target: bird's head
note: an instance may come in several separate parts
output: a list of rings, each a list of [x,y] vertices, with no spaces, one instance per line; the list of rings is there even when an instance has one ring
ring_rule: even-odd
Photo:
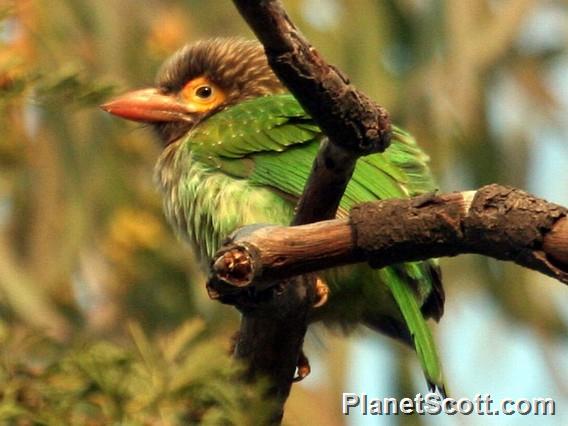
[[[101,106],[103,110],[122,118],[151,124],[157,132],[165,146],[179,139],[201,121],[223,109],[248,99],[283,92],[284,88],[269,66],[262,47],[258,42],[235,38],[218,38],[198,42],[185,46],[169,58],[164,64],[158,74],[155,87],[129,92]]]

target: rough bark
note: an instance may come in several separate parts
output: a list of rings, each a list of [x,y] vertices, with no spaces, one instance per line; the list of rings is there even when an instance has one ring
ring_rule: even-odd
[[[275,73],[295,96],[324,132],[343,148],[361,153],[383,152],[390,142],[391,125],[387,111],[349,83],[349,79],[335,67],[327,63],[293,24],[283,8],[280,1],[272,0],[234,0],[235,5],[263,45],[269,62]]]
[[[379,268],[396,263],[469,253],[476,253],[515,263],[535,270],[568,284],[568,209],[538,198],[518,189],[492,184],[470,192],[460,192],[438,195],[431,194],[404,200],[389,200],[360,204],[351,210],[349,219],[336,219],[303,226],[257,228],[245,238],[239,238],[220,252],[213,268],[219,279],[231,286],[264,288],[266,283],[298,274],[313,272],[330,267],[367,261],[372,267]],[[236,253],[240,254],[240,266],[237,280],[229,261]]]
[[[306,41],[290,20],[279,1],[264,0],[233,0],[236,6],[264,46],[271,67],[329,138],[322,145],[315,160],[303,194],[300,198],[292,224],[300,225],[333,218],[359,156],[385,150],[390,142],[391,127],[388,113],[364,94],[356,90],[339,70],[327,64],[314,48]],[[221,301],[235,305],[243,314],[239,335],[235,347],[235,357],[246,360],[249,365],[249,377],[253,378],[260,374],[267,376],[273,384],[269,397],[275,397],[279,405],[273,421],[279,423],[283,414],[283,406],[290,391],[295,369],[299,362],[304,336],[307,329],[307,315],[315,300],[314,277],[307,275],[269,282],[261,288],[251,288],[246,291],[237,291],[214,274],[208,282],[209,295]],[[233,271],[240,269],[243,252],[226,259]],[[233,237],[238,239],[251,232],[250,228]]]

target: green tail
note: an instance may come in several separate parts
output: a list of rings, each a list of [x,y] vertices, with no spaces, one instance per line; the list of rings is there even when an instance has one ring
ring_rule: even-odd
[[[442,396],[446,397],[446,392],[441,365],[433,338],[416,298],[416,294],[402,278],[398,274],[394,268],[383,268],[381,273],[391,292],[402,314],[408,328],[424,374],[431,391],[438,391]]]

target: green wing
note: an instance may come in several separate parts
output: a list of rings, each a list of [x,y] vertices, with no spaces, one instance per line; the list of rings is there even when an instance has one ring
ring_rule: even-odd
[[[284,94],[257,98],[244,102],[212,116],[194,130],[189,137],[194,158],[237,177],[245,177],[258,184],[271,186],[297,197],[301,194],[312,164],[322,133],[292,95]],[[386,153],[367,156],[360,159],[341,206],[346,209],[357,203],[379,199],[405,197],[434,190],[435,186],[427,165],[428,158],[419,148],[411,136],[395,127],[393,137],[393,143]],[[247,163],[241,159],[254,159],[254,168]]]
[[[291,146],[305,143],[313,140],[321,134],[320,130],[306,114],[292,95],[286,94],[282,95],[261,97],[238,104],[226,110],[213,115],[193,130],[189,136],[193,155],[201,161],[211,162],[211,157],[217,157],[222,160],[239,159],[254,153],[265,152],[281,152]]]
[[[241,103],[211,117],[195,129],[190,136],[191,150],[196,159],[235,177],[247,178],[253,184],[271,187],[295,199],[300,196],[311,169],[322,135],[320,130],[303,110],[293,96],[286,94],[259,98]],[[340,204],[342,210],[347,211],[356,204],[379,199],[407,197],[434,190],[435,186],[427,165],[428,157],[421,151],[412,137],[396,127],[393,133],[393,141],[387,152],[360,158]],[[382,279],[389,286],[406,322],[428,381],[443,390],[441,370],[432,337],[416,300],[416,292],[421,300],[426,300],[431,293],[439,299],[443,294],[432,262],[414,262],[382,269],[379,273]],[[428,311],[437,320],[441,314],[441,304],[439,300],[433,303],[439,311]]]

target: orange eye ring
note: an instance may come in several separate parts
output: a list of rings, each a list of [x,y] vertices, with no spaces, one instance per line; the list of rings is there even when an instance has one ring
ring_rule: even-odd
[[[205,77],[197,77],[186,84],[181,92],[182,99],[186,102],[189,109],[196,112],[203,112],[214,108],[224,102],[225,96],[221,89]]]

